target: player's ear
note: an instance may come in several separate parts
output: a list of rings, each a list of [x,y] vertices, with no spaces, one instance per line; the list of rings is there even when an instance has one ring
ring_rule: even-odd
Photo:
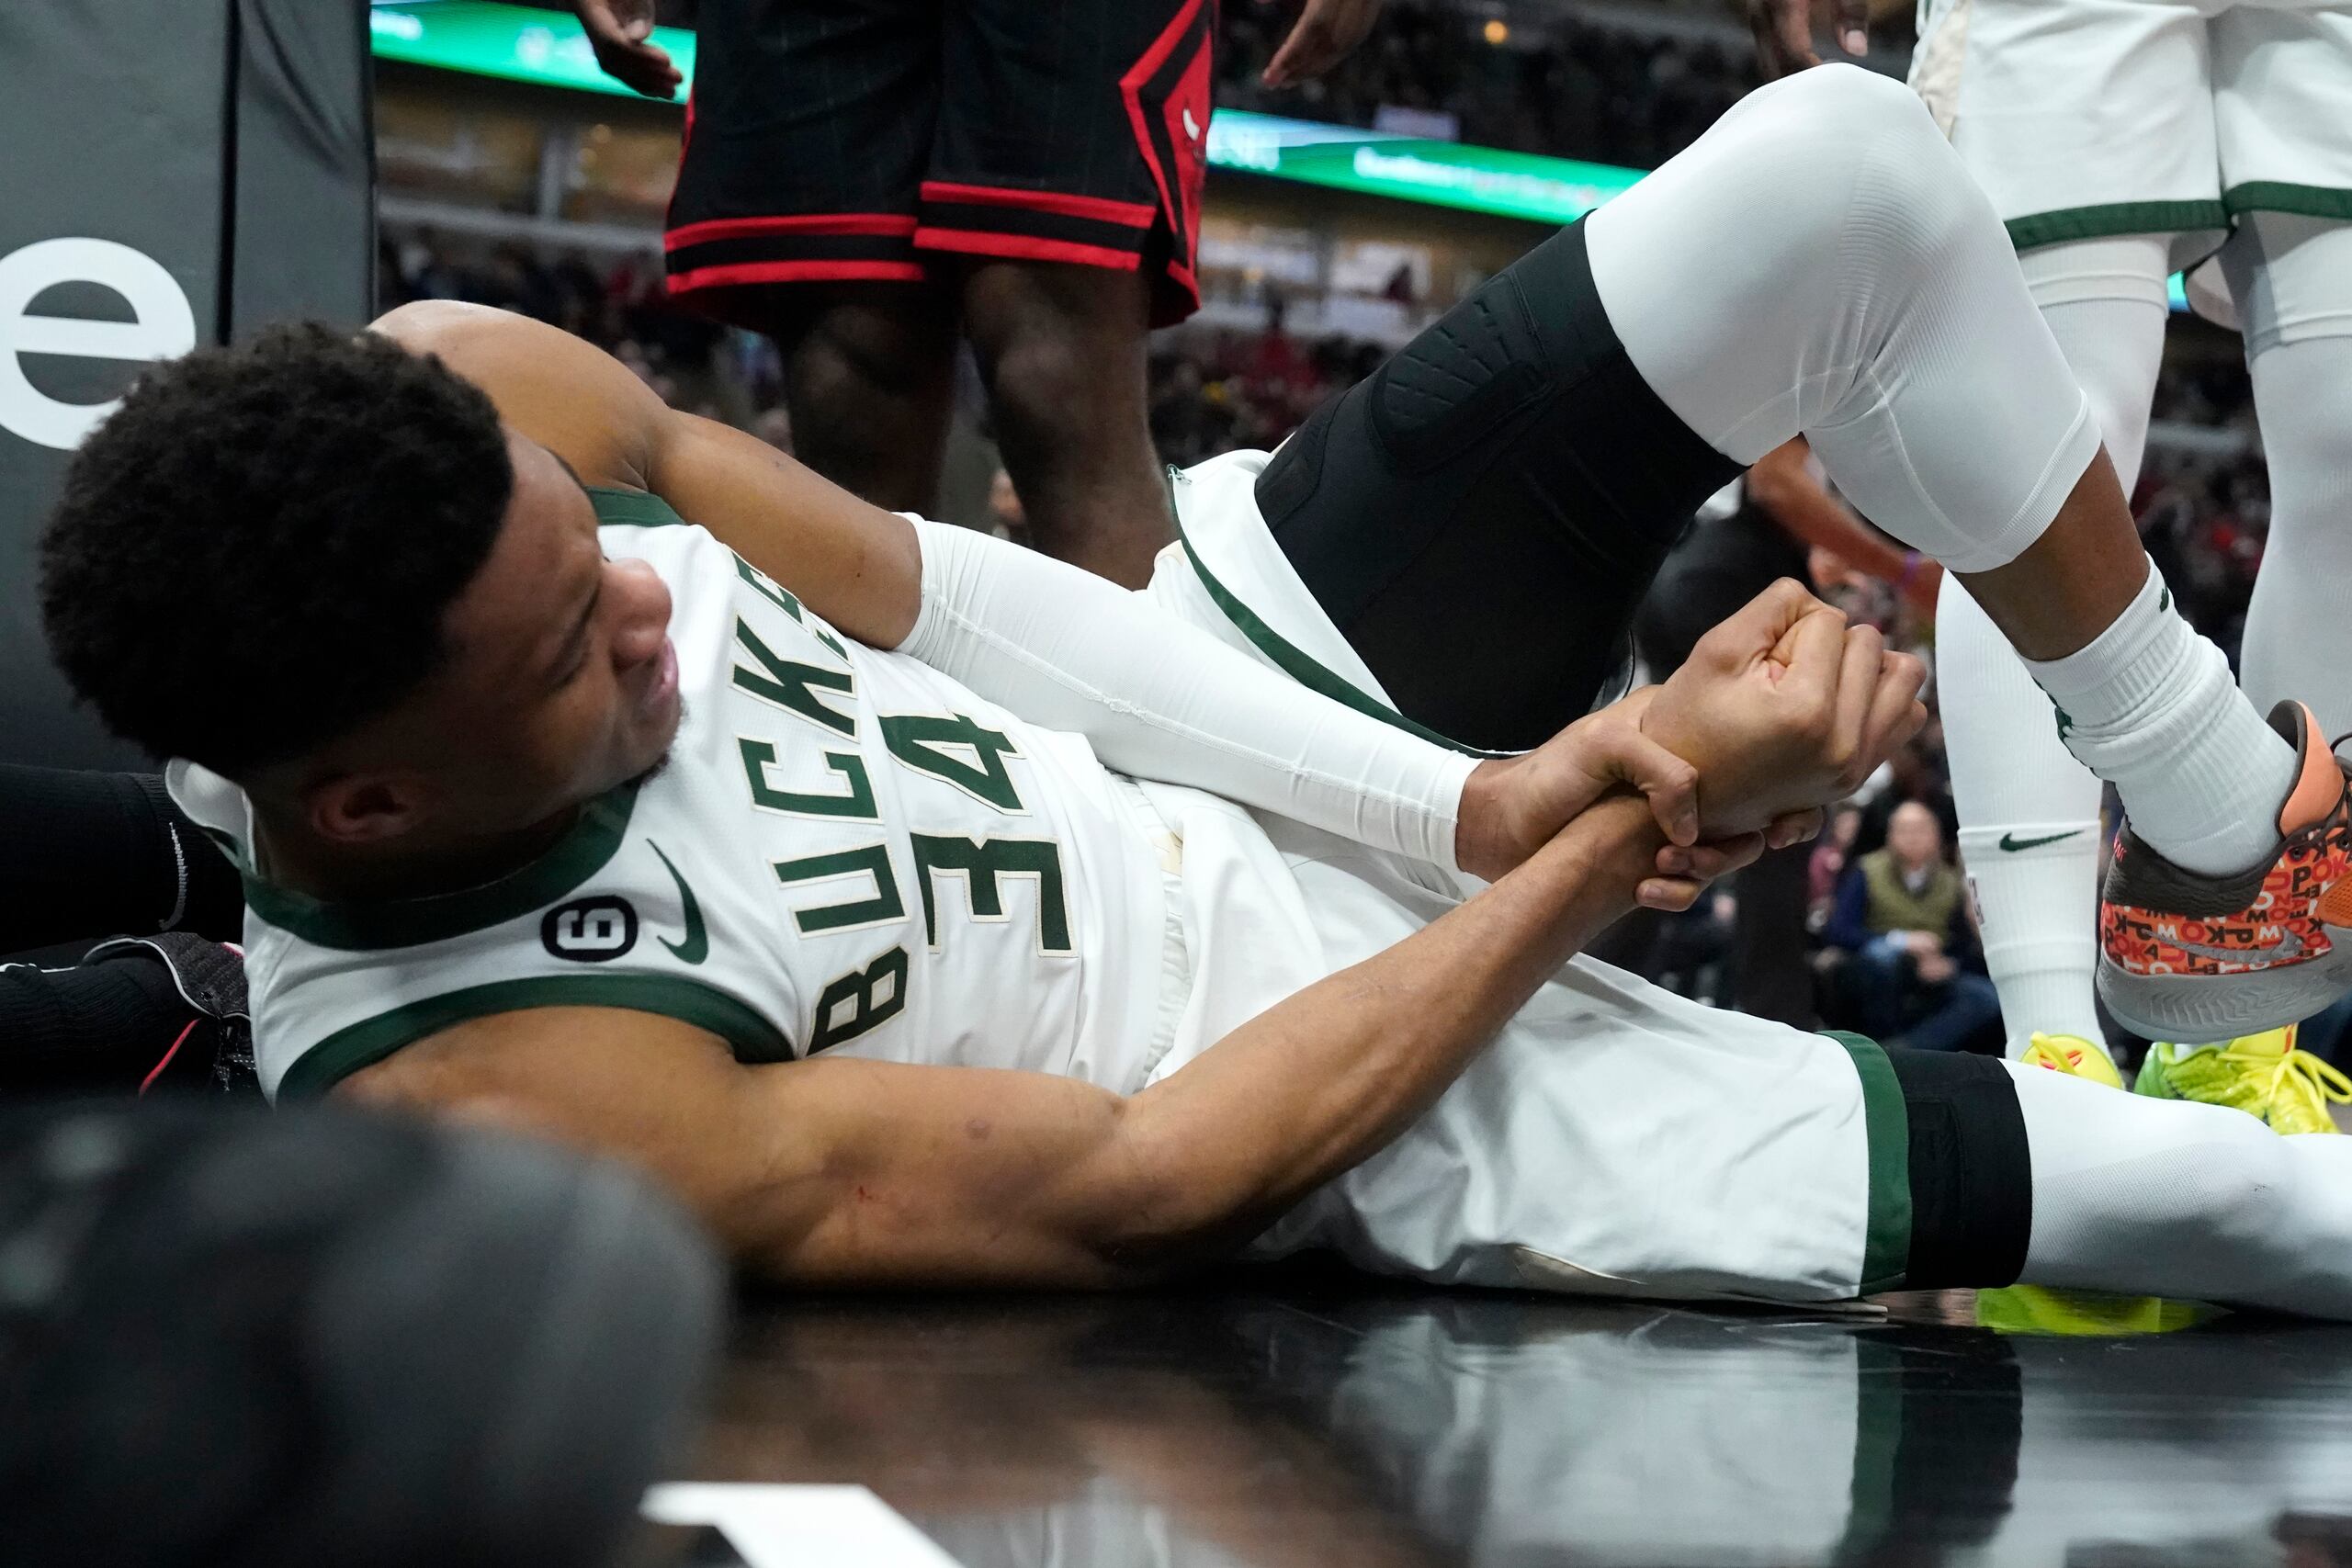
[[[413,831],[423,818],[426,794],[421,781],[407,773],[344,773],[312,784],[305,794],[306,813],[311,831],[324,841],[345,844],[379,843]]]

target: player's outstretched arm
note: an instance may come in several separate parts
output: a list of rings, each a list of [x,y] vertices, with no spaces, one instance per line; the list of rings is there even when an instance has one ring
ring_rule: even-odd
[[[1565,814],[1518,838],[1512,857],[1459,859],[1464,828],[1474,846],[1499,841],[1480,831],[1498,771],[1354,710],[1260,665],[1151,603],[1080,570],[969,531],[909,521],[865,503],[747,434],[671,410],[612,356],[549,325],[484,307],[432,301],[403,306],[376,322],[375,330],[441,360],[489,393],[507,424],[562,457],[585,482],[651,491],[779,581],[831,624],[865,643],[923,658],[1023,718],[1084,735],[1105,762],[1133,775],[1198,787],[1374,846],[1496,876],[1555,829]],[[1631,763],[1623,770],[1652,791],[1661,821],[1671,822],[1678,803]],[[1654,746],[1639,744],[1656,761],[1679,768]]]
[[[352,1077],[340,1092],[363,1101],[436,1110],[529,1129],[646,1166],[700,1214],[747,1267],[781,1281],[829,1285],[1112,1286],[1147,1281],[1225,1252],[1317,1186],[1380,1149],[1433,1101],[1542,982],[1633,901],[1664,840],[1640,800],[1623,797],[1597,807],[1493,887],[1401,943],[1270,1009],[1170,1077],[1130,1097],[1043,1074],[885,1064],[836,1056],[755,1068],[737,1066],[716,1039],[670,1020],[605,1010],[542,1010],[476,1021],[413,1046]],[[1668,885],[1686,905],[1700,888],[1687,880]],[[1751,840],[1726,864],[1753,857]]]

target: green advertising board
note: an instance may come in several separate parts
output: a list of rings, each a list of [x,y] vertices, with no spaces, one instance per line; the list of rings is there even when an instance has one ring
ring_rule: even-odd
[[[1510,151],[1396,136],[1245,111],[1218,109],[1212,118],[1207,152],[1210,164],[1332,187],[1554,224],[1566,223],[1631,186],[1643,176],[1638,170]]]

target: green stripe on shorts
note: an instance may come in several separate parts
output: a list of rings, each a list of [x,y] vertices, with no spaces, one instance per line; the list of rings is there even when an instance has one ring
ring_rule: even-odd
[[[2312,186],[2290,182],[2252,181],[2233,186],[2223,193],[2222,203],[2233,217],[2254,210],[2274,211],[2342,221],[2352,221],[2352,189]]]
[[[1864,1294],[1900,1288],[1906,1271],[1913,1218],[1908,1164],[1908,1119],[1901,1089],[1883,1047],[1864,1036],[1841,1031],[1821,1032],[1846,1048],[1855,1066],[1863,1091],[1869,1169],[1868,1219],[1863,1263],[1858,1292]]]
[[[2229,220],[2222,204],[2218,198],[2121,202],[2058,209],[2007,220],[2005,226],[2014,248],[2020,251],[2060,243],[2137,233],[2172,233],[2226,229]]]

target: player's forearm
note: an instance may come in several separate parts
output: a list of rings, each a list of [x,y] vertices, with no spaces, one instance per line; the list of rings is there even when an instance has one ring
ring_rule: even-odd
[[[1639,798],[1618,797],[1592,807],[1544,849],[1482,894],[1394,947],[1298,993],[1227,1036],[1200,1058],[1125,1102],[1110,1168],[1125,1173],[1125,1206],[1100,1244],[1106,1255],[1148,1264],[1198,1248],[1242,1240],[1321,1184],[1375,1153],[1424,1112],[1548,976],[1627,908],[1664,840]]]
[[[1476,761],[1304,688],[1164,611],[1146,596],[1129,593],[1084,571],[967,530],[921,525],[923,613],[900,649],[961,680],[976,692],[1032,722],[1082,734],[1107,764],[1131,775],[1196,787],[1379,848],[1453,865],[1463,789]]]

